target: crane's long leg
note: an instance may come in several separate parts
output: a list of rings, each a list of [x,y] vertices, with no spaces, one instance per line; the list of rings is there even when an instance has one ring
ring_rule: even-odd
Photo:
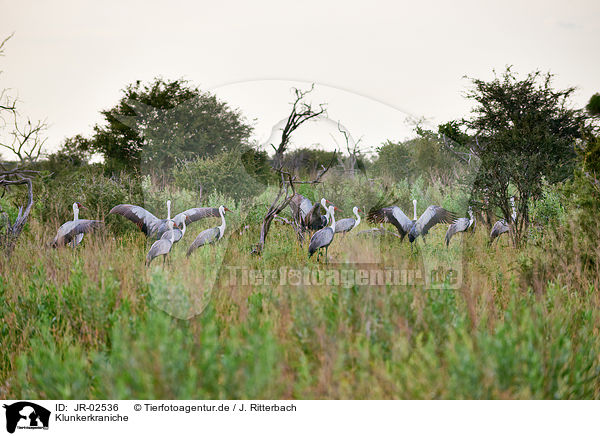
[[[325,263],[328,264],[328,246],[325,247],[326,251],[325,257]]]

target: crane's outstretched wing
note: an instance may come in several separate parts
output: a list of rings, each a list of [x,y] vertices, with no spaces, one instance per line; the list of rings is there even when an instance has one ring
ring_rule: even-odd
[[[300,221],[304,221],[304,220],[307,215],[311,210],[313,206],[312,202],[300,194],[295,194],[290,201],[289,205],[294,217]]]
[[[207,229],[201,232],[196,238],[190,246],[186,255],[188,258],[195,249],[208,243],[212,243],[216,242],[219,238],[220,234],[220,229],[218,226],[213,228]]]
[[[456,220],[456,216],[451,212],[439,206],[431,205],[425,211],[419,218],[415,224],[416,231],[421,235],[425,235],[433,226],[440,223],[444,223],[449,224]]]
[[[315,203],[311,208],[306,215],[303,220],[303,225],[313,230],[317,230],[323,228],[326,221],[320,213],[320,208],[323,206],[319,203]]]
[[[455,233],[466,231],[469,227],[470,222],[469,218],[459,218],[449,225],[448,229],[445,236],[445,242],[448,247],[450,240]]]
[[[103,227],[104,223],[101,221],[95,220],[79,219],[75,221],[69,221],[63,224],[58,230],[56,235],[51,244],[53,247],[57,247],[65,245],[72,241],[77,235],[87,233],[99,228]]]
[[[160,225],[167,220],[159,219],[142,207],[129,204],[121,204],[114,207],[110,210],[109,214],[118,214],[128,219],[137,225],[141,231],[145,233],[149,237],[156,234]]]
[[[498,220],[494,225],[491,231],[490,236],[490,242],[491,242],[500,235],[509,231],[509,227],[506,222],[505,220]]]
[[[172,220],[180,227],[183,223],[184,216],[187,216],[187,220],[186,223],[190,223],[195,222],[201,219],[209,217],[220,217],[219,208],[209,207],[200,207],[196,208],[192,208],[178,214]]]
[[[413,223],[403,212],[398,206],[391,206],[378,209],[371,209],[367,215],[367,220],[374,223],[389,223],[395,226],[402,238],[409,232],[412,227]]]

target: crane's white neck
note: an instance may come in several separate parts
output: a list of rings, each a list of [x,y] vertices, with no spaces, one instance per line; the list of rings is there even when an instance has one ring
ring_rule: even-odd
[[[78,220],[79,218],[79,208],[76,202],[75,204],[74,202],[73,206],[74,220]]]
[[[516,222],[517,213],[516,212],[515,201],[514,197],[511,197],[512,213],[511,217],[513,222]]]
[[[166,218],[170,220],[171,216],[171,202],[172,201],[168,200],[167,201],[168,217]]]
[[[326,199],[324,198],[322,198],[320,202],[320,203],[322,206],[326,211],[325,217],[326,219],[326,227],[329,223],[329,219],[330,219],[329,215],[329,211],[326,203]]]
[[[328,208],[331,218],[331,222],[332,220],[331,226],[330,226],[334,233],[335,233],[335,222],[334,211],[333,206],[330,206],[329,209]]]
[[[358,207],[354,207],[353,210],[354,213],[357,218],[353,227],[353,229],[359,225],[361,221],[361,218],[359,214],[358,213]]]
[[[174,222],[170,220],[168,222],[168,228],[170,231],[170,241],[172,245],[174,243],[175,233],[173,230],[174,225],[173,227]]]
[[[416,221],[418,219],[417,216],[417,200],[415,199],[413,200],[413,204],[414,218],[412,218]]]
[[[469,207],[468,211],[470,219],[469,225],[471,225],[475,222],[475,218],[471,207]]]
[[[187,217],[184,216],[182,224],[182,229],[181,227],[182,234],[182,238],[185,234],[186,230],[186,223]]]
[[[219,227],[220,231],[219,239],[221,239],[223,237],[226,227],[226,223],[224,215],[224,206],[220,206],[219,211],[221,217],[222,223]]]

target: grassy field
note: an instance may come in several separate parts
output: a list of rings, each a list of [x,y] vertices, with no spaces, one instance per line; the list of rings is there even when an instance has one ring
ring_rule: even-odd
[[[215,219],[191,224],[183,241],[176,245],[166,266],[159,259],[148,269],[143,264],[149,245],[139,231],[115,235],[110,229],[86,236],[80,248],[49,249],[44,246],[59,225],[33,218],[10,260],[0,259],[0,312],[2,345],[0,349],[0,396],[4,398],[288,398],[425,399],[448,398],[600,398],[599,265],[582,262],[581,250],[565,222],[559,230],[536,235],[522,248],[514,249],[505,234],[497,244],[487,246],[488,230],[480,225],[474,234],[457,236],[448,249],[442,244],[446,226],[434,227],[425,244],[420,239],[414,248],[392,236],[377,238],[352,234],[335,240],[329,251],[329,265],[307,258],[307,245],[301,247],[290,227],[274,223],[264,254],[259,258],[249,253],[257,238],[261,203],[255,213],[239,206],[228,218],[227,236],[216,246],[199,248],[189,259],[184,256],[188,246],[200,230],[219,224]],[[440,266],[458,273],[430,283],[431,272]],[[351,215],[351,200],[339,199],[343,217]],[[374,271],[398,271],[389,281]],[[371,226],[363,222],[358,231]]]

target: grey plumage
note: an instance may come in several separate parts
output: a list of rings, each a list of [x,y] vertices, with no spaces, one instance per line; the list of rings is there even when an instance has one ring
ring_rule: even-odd
[[[336,223],[334,215],[334,206],[329,206],[328,211],[332,222],[330,226],[321,229],[314,233],[310,241],[308,252],[310,258],[317,251],[322,248],[325,248],[326,252],[326,259],[328,247],[333,240],[335,232]]]
[[[431,228],[437,224],[442,223],[448,224],[457,218],[451,212],[437,205],[430,205],[425,211],[416,221],[409,232],[409,240],[411,243],[420,235],[425,236]]]
[[[470,206],[468,212],[470,218],[458,218],[451,224],[449,226],[445,236],[446,245],[448,246],[450,241],[454,234],[461,232],[464,232],[468,230],[473,231],[476,225],[476,221]]]
[[[170,236],[167,238],[162,238],[154,242],[151,247],[147,255],[146,260],[146,265],[149,266],[153,259],[161,255],[166,259],[167,254],[170,252],[174,242],[174,237],[173,226],[176,226],[171,219],[167,224],[168,229],[166,233]]]
[[[445,240],[447,247],[453,235],[460,232],[464,232],[470,228],[471,219],[467,218],[459,218],[450,224],[445,236]]]
[[[353,212],[357,218],[346,218],[336,221],[335,229],[335,233],[346,233],[350,231],[360,224],[360,216],[358,213],[359,209],[356,205],[353,209]]]
[[[167,224],[167,219],[160,219],[145,209],[143,207],[129,204],[121,204],[114,207],[110,210],[109,214],[118,214],[126,218],[136,224],[141,231],[145,233],[147,237],[151,237],[160,238],[167,229],[166,222]]]
[[[111,208],[110,214],[118,214],[128,219],[137,225],[141,231],[145,233],[147,237],[159,239],[162,238],[163,234],[168,230],[167,225],[168,218],[164,219],[160,219],[142,207],[129,204],[121,204]],[[188,224],[208,217],[219,217],[219,208],[205,207],[203,208],[192,208],[178,214],[171,219],[178,227],[183,225],[184,215]],[[170,202],[168,202],[169,215],[170,213]]]
[[[192,208],[178,214],[173,217],[173,221],[180,227],[183,223],[183,216],[187,217],[187,223],[189,224],[205,218],[212,217],[219,217],[219,208],[215,207],[200,207],[196,208]]]
[[[408,234],[413,226],[413,221],[408,218],[398,206],[392,206],[379,209],[371,210],[368,214],[367,218],[370,222],[379,223],[389,223],[395,226],[402,240]]]
[[[490,244],[498,237],[502,234],[509,232],[510,228],[510,224],[503,218],[495,223],[491,231],[490,236]],[[515,204],[515,198],[513,195],[510,199],[512,210],[511,217],[512,223],[515,223],[517,219],[517,214]]]
[[[508,232],[510,229],[509,225],[507,224],[506,220],[503,219],[496,222],[493,227],[490,234],[490,243],[494,241],[497,237],[504,233]]]
[[[440,206],[430,205],[425,211],[417,220],[410,220],[398,206],[392,206],[369,211],[368,220],[372,222],[389,223],[395,226],[402,240],[408,233],[411,244],[419,235],[425,236],[434,225],[441,223],[450,223],[456,218],[453,214]]]
[[[332,241],[334,236],[334,230],[330,227],[326,227],[315,232],[310,241],[308,252],[309,254],[309,258],[318,250],[322,248],[326,248],[330,245]]]
[[[312,202],[300,194],[295,194],[290,201],[289,206],[292,211],[293,215],[303,221],[306,216],[310,211],[313,207]]]
[[[310,200],[299,194],[295,194],[290,201],[289,205],[293,215],[303,227],[313,230],[321,229],[327,225],[327,219],[326,215],[320,215],[320,208],[323,207],[327,210],[323,204],[328,202],[323,198],[320,203],[313,204]]]
[[[345,233],[353,229],[356,221],[354,218],[346,218],[340,220],[336,222],[336,226],[335,233]]]
[[[77,245],[82,241],[83,234],[91,232],[92,230],[101,228],[104,224],[102,221],[81,219],[65,222],[58,230],[56,235],[51,244],[54,247],[63,246],[73,241]]]
[[[213,227],[215,228],[210,228],[203,231],[198,235],[190,246],[187,252],[186,256],[190,256],[194,250],[200,247],[205,245],[214,243],[220,239],[220,227]]]
[[[230,211],[223,205],[221,205],[218,210],[222,221],[222,225],[202,231],[195,239],[189,248],[187,252],[186,256],[189,257],[193,251],[199,247],[207,244],[211,244],[219,240],[223,237],[226,227],[226,223],[224,215],[225,211]]]

